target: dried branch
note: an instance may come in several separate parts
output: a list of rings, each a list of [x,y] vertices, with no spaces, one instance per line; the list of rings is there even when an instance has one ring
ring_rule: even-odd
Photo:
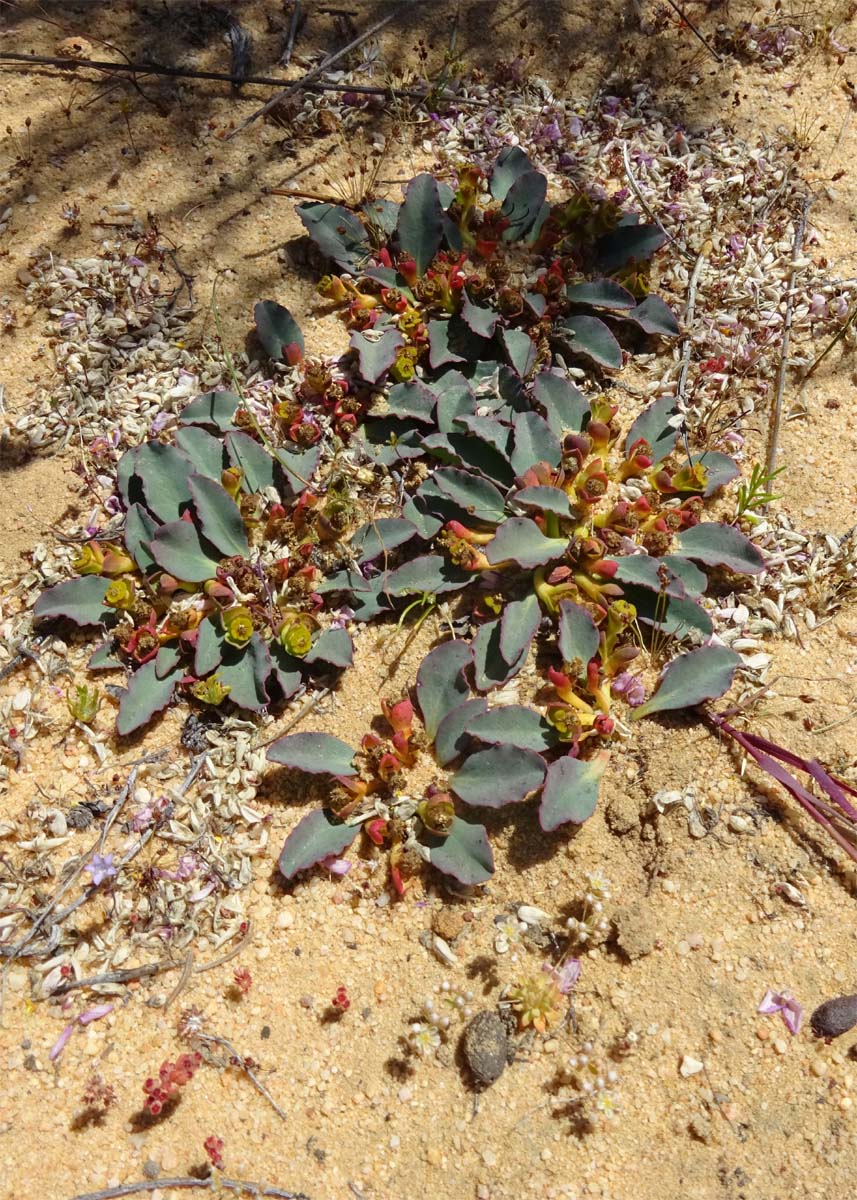
[[[701,43],[718,62],[723,62],[723,57],[711,44],[688,17],[674,0],[667,0],[667,2],[681,20]]]
[[[119,1185],[114,1187],[75,1196],[71,1200],[117,1200],[122,1197],[159,1190],[182,1189],[216,1192],[220,1190],[226,1190],[255,1197],[270,1197],[276,1200],[309,1200],[305,1193],[288,1191],[273,1186],[228,1178],[218,1174],[205,1179],[190,1177],[166,1178],[133,1182]]]
[[[231,1064],[242,1070],[283,1121],[287,1121],[287,1115],[277,1103],[264,1085],[255,1074],[244,1058],[227,1039],[217,1035],[200,1032],[195,1035],[196,1040],[205,1044],[216,1044],[227,1050],[231,1057]]]
[[[809,209],[812,202],[811,197],[806,197],[802,211],[796,226],[793,244],[792,263],[788,282],[780,361],[775,399],[771,414],[769,426],[766,468],[769,475],[775,470],[782,413],[782,405],[788,361],[788,353],[794,303],[794,282],[804,237]]]

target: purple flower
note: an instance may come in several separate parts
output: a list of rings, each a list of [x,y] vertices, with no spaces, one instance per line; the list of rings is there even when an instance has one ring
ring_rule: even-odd
[[[581,971],[581,965],[579,959],[571,958],[559,967],[555,967],[550,964],[544,964],[543,969],[553,978],[560,993],[564,995],[570,994],[577,982]]]
[[[735,233],[730,236],[729,243],[729,253],[732,258],[737,257],[743,251],[746,240],[743,236]]]
[[[126,264],[130,266],[139,267],[145,266],[145,262],[138,257],[133,255],[126,258]]]
[[[803,1011],[802,1006],[788,991],[776,992],[769,989],[765,994],[758,1008],[757,1012],[767,1014],[780,1013],[784,1022],[791,1033],[795,1035],[799,1033],[802,1023]]]
[[[152,420],[150,427],[150,432],[156,434],[162,431],[173,419],[173,414],[169,412],[163,411]]]
[[[320,865],[322,866],[332,874],[340,877],[346,875],[351,869],[352,863],[347,860],[331,855],[321,861]]]
[[[624,696],[629,707],[637,707],[645,701],[645,689],[641,679],[628,672],[622,672],[612,681],[611,692],[616,695]]]
[[[114,855],[111,853],[106,855],[94,854],[92,858],[84,869],[90,873],[93,885],[98,886],[107,879],[114,877],[117,873],[117,868],[113,865]]]
[[[825,298],[822,294],[816,293],[811,296],[809,311],[812,316],[817,318],[826,315],[827,303]]]

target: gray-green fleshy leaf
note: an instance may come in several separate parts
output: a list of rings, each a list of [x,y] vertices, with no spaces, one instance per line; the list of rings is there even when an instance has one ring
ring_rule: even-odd
[[[495,536],[485,548],[486,557],[493,566],[509,560],[526,569],[533,569],[561,558],[568,548],[568,538],[546,538],[533,520],[526,518],[508,518],[500,525]]]
[[[544,220],[543,212],[547,190],[547,178],[538,171],[532,170],[519,175],[507,192],[501,207],[501,215],[509,221],[502,234],[502,241],[509,244],[524,238]]]
[[[245,558],[250,552],[243,519],[237,504],[219,483],[202,475],[191,475],[188,480],[189,489],[193,500],[195,512],[203,537],[220,551],[222,557],[240,556]]]
[[[293,364],[300,361],[304,355],[304,339],[301,329],[289,310],[275,301],[265,300],[257,303],[254,307],[254,317],[257,335],[268,357],[273,361]]]
[[[724,646],[710,645],[690,652],[674,659],[665,670],[654,694],[646,703],[630,711],[630,719],[635,721],[658,712],[680,710],[694,707],[705,700],[719,697],[729,689],[742,659],[736,652]]]
[[[494,523],[502,521],[505,506],[503,496],[499,490],[487,480],[477,478],[466,471],[453,468],[446,468],[434,472],[433,482],[440,492],[467,514],[471,515],[479,521]]]
[[[525,152],[518,146],[508,146],[501,151],[490,172],[489,188],[492,197],[499,203],[503,202],[512,186],[521,176],[534,171],[534,165]]]
[[[676,399],[671,396],[664,396],[657,400],[642,412],[633,423],[625,439],[625,449],[626,455],[635,443],[643,437],[651,448],[654,462],[658,463],[674,449],[679,430],[679,425],[681,418]]]
[[[449,641],[431,651],[423,660],[416,675],[416,696],[429,742],[433,741],[440,724],[446,715],[461,704],[470,694],[465,672],[474,659],[470,645],[461,641]]]
[[[406,189],[405,199],[399,211],[397,225],[399,240],[403,253],[412,257],[416,265],[417,275],[422,277],[441,246],[444,232],[443,212],[436,181],[432,175],[424,173],[411,179]]]
[[[436,395],[419,380],[411,380],[406,382],[396,384],[391,388],[387,397],[387,415],[403,419],[409,419],[428,424],[434,424],[434,412],[437,401]]]
[[[572,665],[579,664],[578,674],[583,675],[589,662],[597,653],[600,637],[598,629],[589,613],[583,607],[568,600],[562,600],[559,605],[558,646],[564,662]]]
[[[208,392],[196,398],[184,407],[178,418],[180,425],[191,426],[201,425],[214,427],[225,433],[234,428],[234,417],[237,409],[241,404],[241,398],[235,393],[226,390]]]
[[[680,328],[674,313],[660,297],[654,294],[650,294],[638,305],[623,315],[625,319],[636,324],[648,335],[655,335],[667,337],[677,337],[680,333]]]
[[[486,882],[492,876],[494,869],[493,855],[484,826],[470,823],[455,817],[448,835],[442,839],[431,839],[429,858],[433,866],[443,874],[451,876],[464,886],[475,886]]]
[[[257,493],[276,484],[275,462],[266,449],[246,433],[240,432],[233,432],[226,435],[225,444],[229,459],[233,466],[238,467],[243,472],[242,489],[249,493]]]
[[[537,349],[535,344],[528,334],[522,329],[502,329],[501,335],[503,343],[509,362],[513,368],[522,379],[529,377],[537,359]]]
[[[254,633],[247,645],[241,648],[234,647],[227,643],[222,646],[222,660],[218,670],[218,676],[222,684],[230,688],[229,699],[239,707],[257,712],[269,703],[266,682],[273,668],[266,644],[258,633]]]
[[[473,581],[473,575],[456,567],[441,555],[423,555],[406,562],[387,576],[384,588],[385,593],[393,597],[426,594],[433,596],[459,590]]]
[[[474,334],[489,340],[493,335],[500,315],[493,309],[477,305],[472,302],[465,288],[462,293],[462,306],[460,312],[462,320]]]
[[[666,594],[681,597],[685,595],[684,584],[662,559],[644,554],[633,554],[603,561],[615,563],[616,569],[612,579],[621,584],[633,584],[657,593],[663,590]],[[666,586],[659,575],[667,565]]]
[[[104,598],[111,580],[95,575],[88,575],[57,584],[41,593],[35,603],[33,612],[34,620],[43,620],[65,618],[82,627],[103,625],[116,611],[104,605]]]
[[[704,594],[708,585],[708,579],[705,573],[688,559],[677,555],[663,555],[661,560],[681,582],[687,595],[698,598]]]
[[[477,690],[485,692],[502,685],[519,673],[527,659],[528,652],[526,648],[512,664],[508,663],[504,658],[500,649],[501,621],[497,619],[483,624],[479,629],[473,641],[474,669],[474,679]]]
[[[491,708],[479,715],[475,715],[467,727],[467,732],[480,741],[494,745],[510,746],[539,753],[558,745],[558,737],[552,726],[535,710],[518,704]]]
[[[434,741],[435,758],[441,766],[445,766],[460,756],[471,742],[471,737],[467,730],[472,719],[488,710],[487,700],[479,697],[466,700],[448,712],[439,723]]]
[[[612,279],[603,278],[570,285],[566,288],[566,298],[573,303],[600,307],[610,310],[633,310],[639,308],[633,294]]]
[[[126,549],[141,571],[146,572],[156,564],[149,550],[149,544],[158,528],[158,524],[143,505],[135,503],[128,508],[125,521],[124,538]]]
[[[156,667],[156,659],[140,667],[129,679],[128,686],[122,695],[117,716],[116,727],[120,736],[126,736],[145,725],[155,714],[163,710],[170,702],[176,685],[183,673],[180,668],[167,674],[162,678],[158,678]]]
[[[610,756],[608,751],[600,751],[592,759],[582,760],[568,756],[556,760],[548,768],[539,808],[540,827],[547,833],[567,823],[581,824],[593,814],[597,805],[599,787]]]
[[[488,344],[485,339],[474,334],[460,317],[454,316],[446,320],[434,319],[429,321],[426,326],[429,339],[429,363],[432,370],[437,370],[446,364],[462,362],[473,363],[485,357]]]
[[[317,444],[303,451],[291,451],[285,448],[279,448],[275,450],[276,463],[283,472],[288,486],[294,493],[299,493],[311,486],[312,480],[320,459],[320,445]]]
[[[298,692],[303,685],[304,679],[301,669],[301,660],[289,655],[278,641],[272,641],[269,645],[269,651],[272,667],[271,677],[275,680],[281,691],[283,699],[288,700]]]
[[[349,825],[335,821],[327,809],[315,809],[303,817],[285,840],[278,861],[278,869],[285,879],[291,880],[299,873],[332,856],[338,856],[353,843],[360,829],[359,825]]]
[[[599,269],[608,273],[615,273],[633,260],[639,263],[648,261],[659,248],[664,245],[667,239],[660,227],[652,224],[619,225],[614,231],[599,238],[596,244],[596,261]]]
[[[503,609],[500,625],[500,651],[503,658],[507,663],[514,663],[528,650],[541,622],[541,611],[538,599],[535,593],[531,591],[520,600],[508,602]]]
[[[701,463],[706,472],[706,482],[702,495],[706,498],[711,497],[717,490],[741,475],[740,469],[732,457],[716,451],[708,451],[702,454],[691,454],[691,464]]]
[[[545,763],[539,754],[512,746],[493,746],[472,754],[452,777],[449,784],[450,788],[461,800],[469,805],[496,808],[523,801],[541,786],[545,776]]]
[[[191,502],[187,480],[193,469],[189,460],[173,446],[150,441],[138,447],[134,471],[141,481],[146,506],[155,517],[164,522],[176,521]]]
[[[122,669],[124,665],[122,661],[116,657],[114,650],[114,643],[111,639],[99,645],[87,661],[87,671],[101,671]]]
[[[634,585],[623,585],[624,598],[635,606],[639,622],[657,629],[662,635],[684,637],[694,632],[708,638],[714,630],[710,615],[692,598],[670,595],[662,596],[651,590]]]
[[[588,419],[590,411],[587,399],[563,373],[556,369],[550,369],[537,374],[532,385],[535,400],[545,408],[547,420],[557,437],[561,438],[566,432],[577,433],[582,431]]]
[[[581,354],[588,357],[601,366],[610,369],[619,369],[622,364],[622,353],[620,345],[606,324],[599,318],[585,314],[579,314],[564,319],[554,327],[554,335],[576,355]]]
[[[204,582],[215,577],[217,568],[222,557],[215,547],[205,541],[196,526],[190,522],[178,520],[160,526],[150,544],[151,553],[158,566],[179,580],[192,583]]]
[[[561,458],[561,448],[559,440],[547,422],[535,412],[526,412],[518,415],[514,422],[514,446],[511,458],[511,464],[517,476],[523,476],[525,472],[540,462],[545,462],[552,467],[558,466]]]
[[[746,536],[732,526],[705,522],[682,531],[676,539],[675,554],[715,567],[725,567],[737,573],[757,574],[765,570],[765,562],[761,553]]]
[[[387,237],[391,237],[396,230],[398,217],[401,206],[399,203],[385,199],[374,199],[361,204],[361,210],[369,222],[382,231]]]
[[[367,383],[374,383],[393,366],[399,349],[405,344],[402,334],[395,328],[386,328],[379,338],[376,333],[356,331],[351,335],[350,344],[351,348],[357,351],[360,375]]]
[[[208,617],[201,622],[198,629],[194,663],[194,672],[197,677],[202,677],[213,671],[220,665],[224,645],[223,632],[218,621],[217,625],[212,617]]]
[[[377,518],[373,521],[365,524],[355,532],[350,541],[350,548],[357,555],[359,563],[366,563],[382,554],[389,554],[394,550],[417,536],[417,529],[411,521],[401,518]]]
[[[325,630],[318,637],[303,661],[309,665],[320,663],[329,665],[341,669],[345,669],[353,665],[353,643],[350,635],[347,630],[341,628]]]
[[[162,680],[175,671],[179,664],[181,653],[177,644],[160,646],[155,659],[155,672],[158,680]]]
[[[285,736],[275,741],[268,749],[267,756],[269,761],[308,773],[335,776],[353,777],[358,773],[353,764],[355,751],[340,739],[325,733],[302,733]]]
[[[357,275],[361,267],[370,256],[372,249],[367,237],[365,228],[360,220],[345,208],[325,202],[298,205],[296,210],[309,235],[318,246],[324,256],[331,259],[344,270]]]
[[[226,464],[223,439],[213,435],[200,425],[188,425],[179,428],[174,435],[175,443],[191,462],[194,471],[220,483]]]
[[[523,488],[516,492],[510,497],[510,501],[528,508],[534,508],[542,512],[548,512],[564,518],[570,518],[572,514],[569,499],[566,493],[560,488],[547,485],[536,485]]]

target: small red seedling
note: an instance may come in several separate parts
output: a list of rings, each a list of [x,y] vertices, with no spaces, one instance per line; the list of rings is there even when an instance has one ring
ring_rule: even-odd
[[[205,1139],[203,1144],[209,1160],[214,1168],[218,1169],[222,1169],[224,1165],[223,1153],[224,1143],[222,1138],[219,1138],[214,1135],[211,1135]]]

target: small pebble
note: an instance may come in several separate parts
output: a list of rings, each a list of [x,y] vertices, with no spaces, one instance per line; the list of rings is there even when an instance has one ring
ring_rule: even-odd
[[[486,1085],[493,1083],[502,1073],[508,1061],[508,1040],[505,1027],[496,1013],[485,1010],[476,1014],[466,1026],[463,1036],[463,1051],[465,1059],[473,1075],[477,1082]]]
[[[279,914],[276,921],[277,928],[282,930],[291,928],[294,923],[294,916],[289,910],[285,910]]]
[[[857,1024],[857,995],[852,994],[834,998],[825,1002],[815,1009],[810,1018],[810,1025],[816,1036],[826,1038],[835,1038],[847,1032]]]
[[[827,1064],[822,1058],[816,1058],[811,1064],[810,1069],[812,1074],[820,1079],[827,1074],[828,1068]]]
[[[781,1038],[777,1038],[773,1043],[773,1048],[778,1055],[783,1055],[787,1053],[788,1045],[786,1041]]]
[[[701,1061],[689,1055],[684,1055],[679,1066],[680,1074],[684,1077],[689,1077],[698,1073],[704,1069],[704,1063]]]

